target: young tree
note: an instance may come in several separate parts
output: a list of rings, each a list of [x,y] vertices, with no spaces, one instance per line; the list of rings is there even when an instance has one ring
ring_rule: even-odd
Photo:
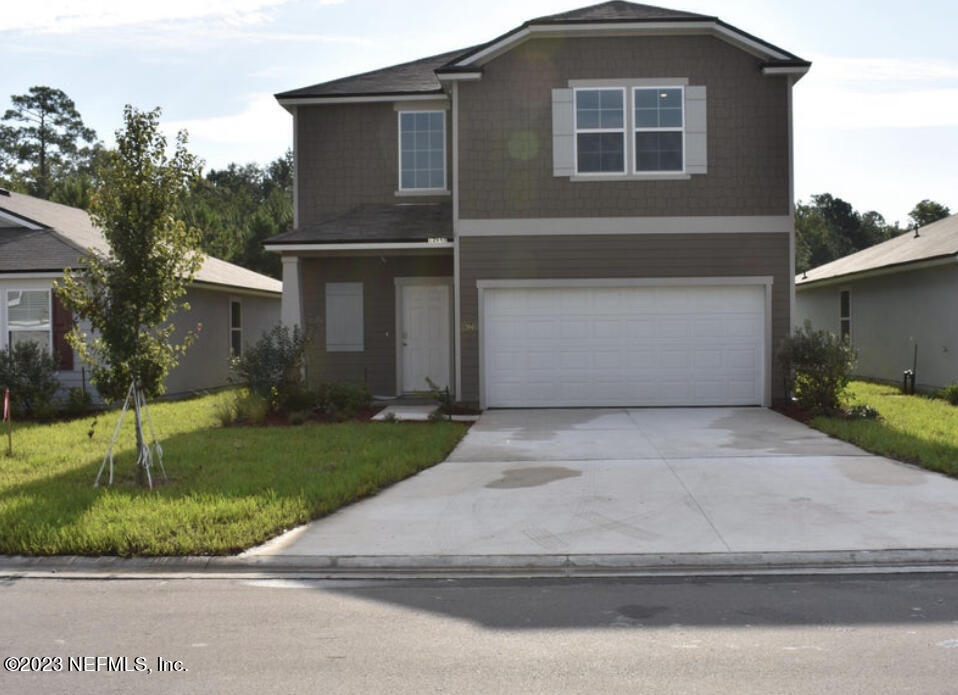
[[[19,180],[29,194],[48,199],[58,179],[80,170],[93,153],[96,142],[96,135],[93,129],[86,127],[72,100],[61,90],[45,86],[34,86],[29,89],[27,94],[13,95],[11,99],[13,107],[5,112],[0,122],[0,164],[4,176],[15,181]]]
[[[159,131],[160,108],[145,113],[128,105],[124,110],[124,128],[116,133],[117,148],[108,153],[100,184],[92,199],[91,211],[94,222],[101,228],[110,248],[108,255],[91,252],[82,257],[80,273],[66,272],[56,291],[64,305],[91,325],[92,335],[85,335],[78,323],[67,337],[70,344],[92,368],[92,377],[101,395],[109,401],[122,400],[134,383],[136,392],[148,398],[162,393],[164,379],[196,336],[192,331],[177,345],[171,341],[175,327],[170,319],[176,311],[190,309],[183,298],[203,258],[198,249],[199,231],[174,218],[179,201],[199,172],[198,162],[186,149],[187,137],[185,131],[178,134],[174,153],[168,157],[166,139]],[[137,406],[135,411],[137,438],[143,469],[149,465]]]
[[[947,206],[928,199],[924,199],[916,205],[909,214],[909,217],[914,226],[922,227],[949,216],[951,212]]]

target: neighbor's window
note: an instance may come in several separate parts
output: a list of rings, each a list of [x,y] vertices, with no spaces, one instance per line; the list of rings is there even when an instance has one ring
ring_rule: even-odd
[[[625,90],[621,88],[605,88],[601,89],[575,89],[575,125],[576,171],[580,174],[591,174],[602,173],[625,174]]]
[[[445,190],[445,111],[404,111],[399,113],[400,145],[400,190]]]
[[[231,351],[233,355],[239,357],[242,353],[242,306],[240,301],[236,300],[230,300],[230,341]]]
[[[684,172],[684,161],[683,144],[684,138],[683,87],[670,87],[666,88],[634,88],[635,162],[635,173],[662,172]]]
[[[840,292],[840,330],[842,338],[846,339],[850,339],[850,291],[845,290]]]
[[[364,350],[363,283],[346,282],[342,283],[325,283],[325,297],[326,351],[331,352],[360,352]]]
[[[52,343],[51,300],[49,290],[8,290],[6,294],[7,308],[8,345],[12,346],[21,342],[36,342],[50,352]]]

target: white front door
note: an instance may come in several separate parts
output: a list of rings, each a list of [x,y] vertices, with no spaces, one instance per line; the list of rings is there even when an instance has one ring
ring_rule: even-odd
[[[440,388],[448,387],[450,380],[450,288],[448,284],[406,284],[401,286],[401,327],[400,340],[402,376],[401,385],[403,392],[423,391],[429,389],[427,377]]]

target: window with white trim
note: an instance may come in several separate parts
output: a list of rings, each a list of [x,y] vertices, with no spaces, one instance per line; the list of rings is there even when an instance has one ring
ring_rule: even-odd
[[[325,304],[326,348],[327,352],[362,352],[364,348],[363,284],[353,282],[325,283]]]
[[[232,355],[238,357],[242,355],[242,303],[238,300],[230,300],[230,346]]]
[[[684,91],[682,87],[638,87],[633,89],[634,117],[634,151],[635,173],[684,172]]]
[[[52,350],[51,296],[49,290],[6,290],[6,301],[7,346],[12,346],[22,342],[34,342],[45,348],[48,352]]]
[[[580,174],[622,174],[626,173],[625,154],[625,100],[626,92],[624,88],[579,88],[574,90],[575,100],[575,128],[576,172]]]
[[[399,135],[400,145],[399,160],[400,190],[445,190],[446,185],[445,178],[445,111],[400,111],[399,116]]]

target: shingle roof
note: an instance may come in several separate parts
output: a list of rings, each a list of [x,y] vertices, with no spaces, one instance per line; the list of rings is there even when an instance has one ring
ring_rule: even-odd
[[[711,16],[659,7],[616,0],[595,5],[537,18],[527,23],[562,23],[572,21],[593,21],[626,20],[638,21],[659,20],[691,19],[699,20],[716,19]]]
[[[952,256],[958,261],[958,215],[953,215],[919,229],[919,237],[915,237],[913,232],[907,232],[889,240],[810,270],[796,278],[796,285],[801,286],[839,277]]]
[[[472,49],[467,48],[440,54],[392,66],[276,94],[277,99],[317,97],[352,96],[370,94],[403,94],[442,93],[441,85],[434,71],[451,60]]]
[[[106,253],[109,247],[102,234],[84,210],[13,192],[5,192],[0,197],[0,209],[41,226],[40,230],[29,230],[25,228],[5,229],[0,234],[0,272],[48,271],[77,266],[78,257],[87,249]],[[193,281],[245,289],[281,293],[283,283],[272,278],[207,255]]]
[[[450,203],[410,203],[406,204],[389,204],[361,205],[345,213],[271,238],[266,243],[271,244],[317,243],[323,244],[359,242],[380,243],[424,242],[433,239],[451,239],[453,234]]]
[[[81,253],[77,248],[55,233],[47,229],[33,230],[18,227],[0,229],[0,272],[6,273],[31,271],[36,272],[52,272],[76,265]]]
[[[532,19],[502,35],[482,44],[371,71],[276,94],[276,99],[321,98],[443,93],[436,72],[456,72],[454,64],[532,25],[555,24],[583,24],[605,22],[687,22],[691,21],[714,22],[741,36],[763,45],[786,59],[769,61],[765,66],[809,66],[808,62],[759,38],[746,33],[712,16],[617,0]]]

